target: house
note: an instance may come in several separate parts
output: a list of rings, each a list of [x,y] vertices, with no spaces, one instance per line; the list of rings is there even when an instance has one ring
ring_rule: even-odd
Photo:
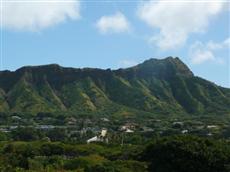
[[[127,129],[123,132],[129,133],[133,133],[134,131],[130,129]]]
[[[22,119],[21,117],[17,116],[12,116],[11,118],[14,120],[18,120],[18,121]]]
[[[134,123],[126,123],[126,124],[120,127],[120,131],[126,131],[127,129],[134,130],[136,129],[138,125]]]
[[[105,137],[107,133],[107,129],[102,129],[101,134],[102,137]]]
[[[128,129],[128,127],[124,125],[125,126],[121,126],[120,129],[122,131],[126,131],[124,130]]]
[[[218,127],[219,126],[213,125],[207,125],[207,129],[217,129]]]
[[[188,130],[182,130],[181,133],[184,134],[188,133]]]
[[[96,142],[101,142],[102,141],[100,137],[96,136],[87,140],[87,143]]]
[[[101,121],[105,122],[109,122],[110,120],[107,118],[101,118]]]
[[[67,121],[66,119],[68,125],[75,125],[77,121],[76,118],[72,117],[68,118],[67,117]]]
[[[9,130],[13,130],[18,128],[18,126],[11,126],[10,125]]]
[[[96,142],[104,142],[108,143],[107,133],[107,129],[104,129],[104,127],[101,131],[100,135],[96,136],[93,137],[87,140],[87,143]]]

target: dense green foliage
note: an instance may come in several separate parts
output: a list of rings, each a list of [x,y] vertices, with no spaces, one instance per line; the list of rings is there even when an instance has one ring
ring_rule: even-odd
[[[230,172],[230,150],[229,141],[216,141],[209,139],[205,139],[194,137],[177,137],[173,136],[175,137],[170,137],[157,140],[147,146],[141,158],[151,163],[149,166],[149,171],[164,172],[225,172]]]
[[[24,67],[14,72],[6,71],[0,72],[0,111],[5,112],[29,112],[33,113],[42,112],[62,112],[93,113],[101,113],[105,114],[127,116],[131,114],[143,114],[148,112],[156,114],[188,114],[229,114],[230,110],[230,91],[193,75],[186,65],[177,58],[170,57],[162,60],[150,59],[139,65],[126,69],[112,70],[90,69],[88,68],[84,69],[64,68],[57,65],[52,65],[33,67]]]
[[[146,171],[147,166],[145,162],[136,161],[135,157],[138,153],[138,146],[113,146],[92,144],[88,145],[79,145],[67,144],[56,142],[46,142],[12,142],[11,143],[5,142],[1,143],[0,163],[0,167],[1,171],[13,171],[17,169],[21,169],[21,171],[44,171],[48,170],[53,171],[71,171],[102,172],[131,172],[135,171],[138,172],[142,172]]]
[[[56,142],[39,141],[33,142],[0,142],[0,170],[4,172],[17,171],[35,171],[40,172],[51,171],[49,172],[58,171],[101,172],[186,172],[230,172],[230,148],[228,140],[216,140],[191,136],[172,136],[170,137],[156,138],[147,144],[141,145],[117,145],[95,144],[75,144]]]

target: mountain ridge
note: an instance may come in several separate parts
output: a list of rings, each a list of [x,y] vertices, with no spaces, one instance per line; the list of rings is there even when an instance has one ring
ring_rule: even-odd
[[[75,112],[88,112],[105,111],[109,109],[116,109],[113,107],[121,107],[157,114],[201,114],[212,113],[229,114],[230,110],[230,89],[220,87],[213,83],[198,77],[194,75],[190,69],[178,58],[169,57],[164,59],[150,59],[133,67],[122,69],[122,68],[114,70],[109,69],[87,68],[72,68],[62,67],[56,64],[52,64],[39,66],[26,66],[13,71],[4,71],[0,72],[0,111],[19,112],[30,112],[34,113],[43,112],[68,111]]]

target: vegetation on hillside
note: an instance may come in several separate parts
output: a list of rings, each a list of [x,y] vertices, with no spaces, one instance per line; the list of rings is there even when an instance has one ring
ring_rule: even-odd
[[[0,111],[5,112],[29,112],[33,113],[44,112],[69,112],[94,113],[104,113],[108,112],[112,115],[120,112],[119,109],[123,109],[123,112],[129,112],[136,111],[157,114],[193,114],[197,115],[212,114],[217,114],[228,115],[230,112],[230,93],[229,89],[220,87],[210,82],[195,76],[183,62],[178,58],[169,57],[161,60],[151,59],[131,68],[114,70],[91,69],[89,68],[82,69],[64,68],[57,65],[51,65],[32,67],[24,67],[13,72],[7,71],[0,72]]]

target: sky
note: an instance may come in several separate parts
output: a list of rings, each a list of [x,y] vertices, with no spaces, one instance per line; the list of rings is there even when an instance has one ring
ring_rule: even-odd
[[[185,0],[160,0],[152,1],[146,0],[142,1],[134,0],[115,0],[111,1],[105,0],[26,0],[0,0],[0,19],[1,39],[0,53],[1,57],[0,66],[1,70],[15,70],[23,66],[32,65],[41,65],[54,63],[67,67],[88,67],[101,68],[105,69],[110,68],[115,69],[129,67],[142,62],[150,58],[156,58],[161,59],[170,56],[179,57],[196,75],[211,81],[221,86],[230,88],[230,1],[212,0],[193,1]]]

